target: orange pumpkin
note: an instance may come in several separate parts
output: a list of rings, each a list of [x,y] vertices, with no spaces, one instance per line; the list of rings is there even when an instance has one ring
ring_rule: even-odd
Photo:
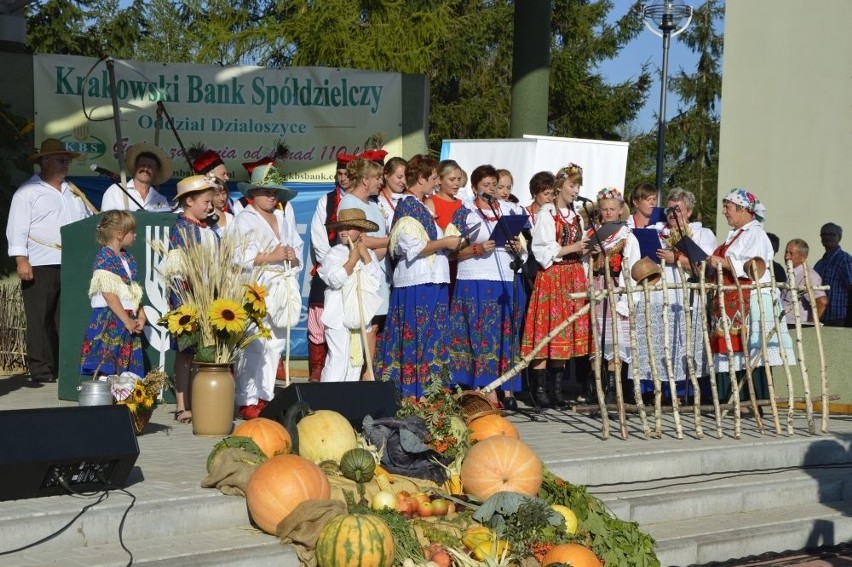
[[[328,478],[319,466],[299,455],[285,454],[273,457],[259,466],[250,477],[246,491],[247,504],[252,518],[263,531],[274,535],[279,523],[285,518],[301,503],[308,500],[328,500],[331,492]]]
[[[531,496],[536,496],[542,483],[543,469],[541,461],[528,445],[516,438],[503,435],[488,438],[473,445],[464,459],[460,476],[465,492],[484,501],[497,492],[506,491],[515,492]]]
[[[232,436],[243,436],[251,438],[258,446],[265,455],[270,458],[278,454],[290,453],[292,446],[292,441],[289,433],[284,426],[276,421],[262,417],[251,420],[244,421],[234,429]]]
[[[472,442],[481,441],[496,435],[504,435],[516,438],[519,438],[519,433],[515,427],[509,420],[502,416],[497,414],[490,414],[478,418],[472,421],[469,425],[469,437]]]
[[[577,543],[567,543],[555,546],[546,555],[542,563],[544,567],[553,564],[561,564],[570,565],[573,567],[602,567],[602,563],[594,553],[589,549]]]

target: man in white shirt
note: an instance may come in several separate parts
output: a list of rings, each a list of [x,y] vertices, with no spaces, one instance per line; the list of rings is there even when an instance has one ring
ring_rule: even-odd
[[[787,323],[795,324],[795,317],[793,301],[797,294],[802,322],[812,322],[820,320],[828,304],[828,298],[823,290],[813,290],[815,305],[811,305],[808,295],[791,290],[782,290],[782,297],[783,307]],[[794,282],[789,282],[797,287],[805,286],[805,269],[804,265],[809,253],[809,246],[806,241],[797,238],[789,241],[785,248],[785,261],[790,261],[793,265]],[[808,272],[811,287],[817,287],[823,284],[820,276],[814,269],[809,267]]]
[[[68,151],[60,140],[48,137],[31,156],[29,161],[39,163],[40,172],[21,185],[13,195],[6,232],[8,243],[8,255],[15,260],[17,273],[20,278],[27,326],[27,360],[31,382],[56,382],[58,363],[60,293],[61,240],[60,227],[85,218],[90,214],[79,191],[65,180],[71,159],[78,157],[79,153]]]
[[[166,198],[153,187],[161,184],[171,178],[173,170],[172,160],[159,148],[151,144],[133,144],[127,151],[126,158],[127,166],[133,177],[128,181],[126,194],[118,184],[111,185],[104,194],[101,206],[101,211],[114,210],[124,210],[133,211],[141,209],[153,212],[170,212],[171,208]]]

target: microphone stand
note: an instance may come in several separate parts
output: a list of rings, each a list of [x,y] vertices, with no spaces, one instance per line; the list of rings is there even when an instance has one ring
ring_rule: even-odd
[[[498,227],[500,227],[502,233],[506,240],[507,244],[506,249],[513,258],[511,265],[513,273],[521,269],[523,265],[523,261],[520,254],[513,246],[509,245],[512,239],[510,234],[505,226],[499,222],[499,217],[496,209],[494,205],[494,198],[492,197],[489,199],[481,199],[487,203],[494,217],[498,219],[494,229],[492,229],[489,239],[493,232]],[[525,274],[521,272],[521,276],[525,278],[525,283],[530,284]]]
[[[114,182],[114,183],[124,194],[131,201],[137,206],[139,210],[145,210],[143,205],[138,202],[129,192],[125,187],[118,176],[110,176],[97,172],[102,176],[106,177]]]

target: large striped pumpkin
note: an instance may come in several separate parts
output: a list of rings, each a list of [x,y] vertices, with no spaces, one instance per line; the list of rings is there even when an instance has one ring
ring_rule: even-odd
[[[390,529],[379,517],[371,515],[351,514],[333,518],[323,527],[316,545],[316,558],[318,567],[392,567],[395,549],[393,538]]]
[[[531,496],[537,495],[543,479],[543,469],[541,461],[531,448],[523,442],[513,437],[502,435],[497,435],[474,444],[465,456],[460,473],[463,488],[465,492],[482,500],[486,500],[495,493],[503,491],[514,492]]]
[[[319,466],[301,456],[290,454],[282,454],[271,458],[259,466],[252,474],[247,485],[246,492],[247,503],[252,519],[264,531],[271,534],[276,534],[278,524],[285,518],[301,503],[308,500],[329,500],[331,490],[328,478]]]

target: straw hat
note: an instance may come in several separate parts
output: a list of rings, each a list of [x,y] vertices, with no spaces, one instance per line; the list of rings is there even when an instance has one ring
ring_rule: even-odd
[[[644,280],[648,281],[649,285],[656,285],[660,280],[662,271],[659,264],[647,256],[634,263],[631,269],[631,275],[632,279],[641,284]]]
[[[35,162],[41,158],[46,156],[57,155],[67,155],[72,159],[79,157],[81,154],[77,152],[73,152],[68,150],[63,142],[55,138],[47,138],[43,140],[39,149],[34,150],[33,154],[28,158],[30,162]]]
[[[754,281],[760,280],[766,271],[766,263],[761,257],[753,257],[753,258],[744,263],[744,272]]]
[[[194,176],[187,177],[178,182],[176,195],[173,200],[176,202],[180,200],[180,198],[193,193],[196,193],[218,188],[218,185],[208,177],[204,175],[192,175]]]
[[[342,209],[338,213],[336,222],[330,223],[329,229],[336,231],[355,228],[363,232],[369,233],[378,231],[379,227],[376,223],[367,219],[364,211],[356,208]]]
[[[142,153],[153,154],[159,163],[158,174],[151,180],[153,185],[158,186],[171,178],[173,173],[173,167],[172,160],[158,147],[152,144],[140,143],[129,147],[126,154],[126,160],[127,166],[131,174],[136,170],[135,162]]]
[[[237,184],[238,188],[244,196],[250,197],[250,192],[255,189],[277,190],[279,202],[284,203],[294,198],[298,193],[288,188],[282,183],[273,181],[281,175],[276,169],[274,159],[272,162],[254,166],[251,172],[250,182],[241,182]]]

